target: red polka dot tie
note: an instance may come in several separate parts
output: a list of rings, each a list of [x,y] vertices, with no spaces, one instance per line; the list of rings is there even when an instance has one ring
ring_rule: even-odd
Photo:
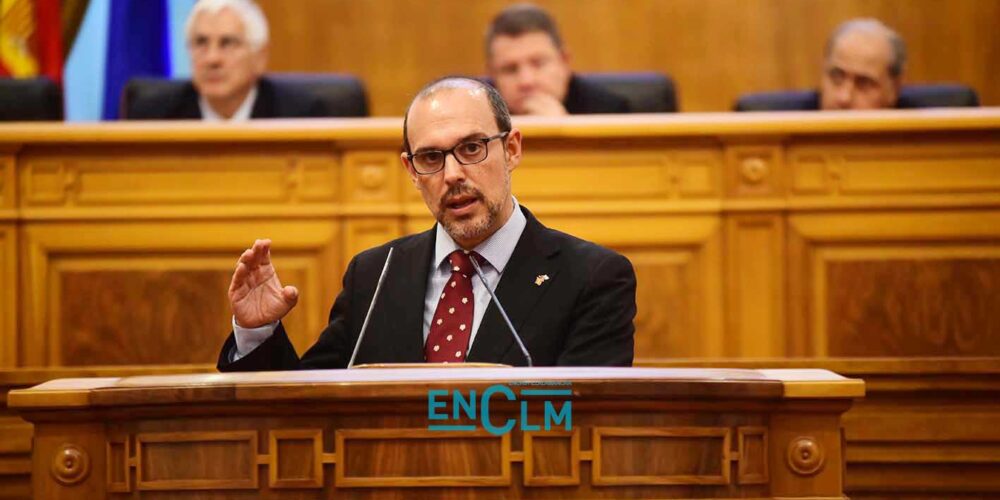
[[[474,317],[474,300],[472,282],[475,272],[470,257],[473,256],[483,262],[478,254],[457,250],[448,255],[448,259],[452,273],[439,298],[439,303],[434,314],[425,346],[425,360],[434,363],[440,362],[449,363],[465,361]]]

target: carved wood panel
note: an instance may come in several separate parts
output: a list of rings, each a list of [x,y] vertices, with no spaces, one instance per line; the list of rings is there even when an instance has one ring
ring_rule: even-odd
[[[584,220],[577,217],[552,216],[544,218],[546,225],[590,240],[619,251],[632,262],[637,278],[637,306],[635,348],[636,358],[679,357],[721,357],[725,350],[722,326],[722,239],[720,219],[713,217],[688,216],[608,217],[591,217]],[[642,227],[643,231],[635,231],[633,227]]]
[[[583,201],[617,200],[626,199],[631,201],[688,198],[701,198],[718,196],[720,192],[719,170],[723,159],[717,150],[693,148],[658,149],[630,144],[626,147],[616,144],[614,140],[607,140],[603,150],[579,148],[563,143],[536,150],[525,156],[516,173],[516,195],[526,200],[539,201],[564,200]]]
[[[594,427],[592,442],[593,451],[592,483],[596,485],[675,485],[696,484],[701,485],[726,484],[730,482],[730,460],[736,458],[730,455],[731,432],[729,428],[717,427],[633,428],[608,428]],[[763,456],[757,456],[757,461],[763,460]],[[631,456],[634,460],[622,460]],[[604,460],[612,457],[617,457],[612,460]]]
[[[326,322],[329,304],[339,288],[340,256],[338,223],[328,221],[279,222],[250,224],[194,223],[55,225],[29,225],[26,240],[30,265],[26,270],[25,288],[30,292],[24,305],[27,332],[35,333],[21,337],[26,364],[62,364],[66,365],[211,363],[216,359],[219,347],[231,327],[227,293],[230,276],[240,253],[258,237],[273,238],[272,256],[282,282],[300,287],[300,303],[285,319],[291,341],[299,350],[310,346]]]
[[[0,222],[0,367],[16,367],[18,362],[17,341],[18,315],[17,311],[18,305],[18,260],[17,256],[18,250],[16,224]]]
[[[905,140],[894,137],[867,137],[850,145],[824,143],[817,145],[806,144],[794,145],[789,148],[791,193],[795,197],[807,198],[822,195],[834,195],[843,199],[865,199],[876,205],[899,199],[920,197],[924,201],[946,202],[959,194],[969,197],[979,194],[994,193],[1000,188],[1000,151],[995,134],[970,134],[962,137],[926,137],[926,141],[918,137],[911,137]]]
[[[98,149],[79,148],[70,153],[54,148],[44,156],[25,155],[22,161],[21,189],[24,194],[22,205],[28,207],[85,206],[90,207],[150,206],[209,206],[213,207],[308,202],[330,202],[339,199],[338,171],[333,153],[320,147],[300,144],[293,150],[263,146],[253,148],[233,145],[231,149],[221,153],[215,147],[193,144],[182,144],[170,149],[156,148],[135,149],[123,146],[111,146]]]
[[[888,355],[913,357],[928,356],[1000,356],[1000,317],[996,309],[1000,301],[1000,253],[982,248],[983,254],[994,253],[994,258],[924,258],[914,255],[912,259],[888,258],[877,260],[860,260],[830,261],[826,265],[828,354],[835,356],[871,357]]]
[[[337,462],[335,484],[339,487],[440,486],[502,486],[511,484],[510,451],[510,435],[494,436],[483,431],[469,432],[437,432],[424,429],[344,429],[335,432]]]
[[[209,363],[218,356],[219,335],[204,335],[224,330],[230,315],[226,292],[232,274],[225,269],[209,270],[186,269],[184,263],[174,263],[168,272],[152,270],[129,270],[120,262],[114,263],[105,270],[72,270],[66,261],[54,265],[59,281],[52,298],[58,323],[54,331],[53,358],[66,366],[132,364]],[[218,268],[230,263],[218,262]]]
[[[5,155],[0,155],[0,213],[8,211],[16,206],[16,181],[15,158],[13,155]]]
[[[785,331],[786,272],[785,253],[785,221],[779,214],[757,213],[727,217],[725,240],[725,267],[726,305],[725,310],[726,356],[743,357],[781,357],[787,355]]]
[[[140,434],[135,436],[136,448],[136,489],[141,490],[193,490],[256,489],[258,485],[257,446],[257,433],[252,431],[219,431],[215,432],[187,432]]]
[[[1000,324],[994,310],[1000,299],[996,289],[1000,279],[1000,213],[989,211],[955,211],[930,215],[918,213],[888,213],[794,216],[791,220],[789,281],[790,319],[794,352],[807,355],[858,356],[979,356],[1000,354]]]
[[[269,490],[349,489],[419,488],[423,491],[445,491],[439,488],[476,487],[487,491],[500,486],[520,488],[512,471],[513,464],[523,463],[523,487],[533,490],[564,486],[654,486],[767,484],[767,428],[750,426],[726,427],[679,426],[637,427],[596,426],[565,431],[527,432],[495,436],[483,431],[436,432],[421,428],[353,428],[332,430],[332,451],[326,452],[323,428],[280,428],[259,432],[255,430],[146,432],[109,438],[106,447],[107,470],[103,482],[111,493],[201,490],[205,492],[263,488],[257,472],[260,465],[266,470]],[[512,439],[519,436],[521,451],[511,451]],[[581,450],[583,434],[587,434],[591,449]],[[267,450],[258,450],[258,439],[266,436]],[[730,473],[732,462],[740,473],[734,481]],[[739,436],[738,448],[733,449],[733,435]],[[588,463],[589,479],[580,475]],[[333,468],[328,481],[324,467]]]

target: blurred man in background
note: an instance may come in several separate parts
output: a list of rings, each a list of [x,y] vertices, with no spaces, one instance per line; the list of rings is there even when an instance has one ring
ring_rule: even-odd
[[[570,114],[605,113],[626,113],[630,110],[626,100],[604,89],[585,82],[573,75],[570,65],[570,52],[564,47],[555,22],[545,10],[530,4],[516,4],[501,11],[490,24],[485,39],[487,71],[495,86],[506,101],[513,114],[554,116]]]
[[[149,96],[134,103],[129,113],[129,119],[201,119],[207,121],[245,121],[251,118],[263,118],[328,116],[329,112],[321,100],[315,96],[285,89],[263,77],[267,63],[269,35],[267,21],[259,6],[251,0],[200,0],[193,8],[185,26],[187,43],[192,63],[192,82],[180,88],[172,88],[157,95]]]
[[[821,110],[854,110],[892,108],[896,106],[901,87],[906,59],[905,43],[897,33],[876,19],[854,19],[839,25],[827,41],[824,66],[821,82]]]

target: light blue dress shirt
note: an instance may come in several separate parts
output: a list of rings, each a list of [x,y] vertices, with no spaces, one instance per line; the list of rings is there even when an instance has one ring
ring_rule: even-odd
[[[496,232],[472,250],[484,258],[488,262],[481,265],[482,271],[491,290],[495,290],[526,225],[526,219],[515,198],[513,212],[507,222]],[[452,273],[451,266],[447,264],[446,259],[454,250],[462,250],[438,223],[436,230],[435,253],[428,279],[423,322],[423,338],[426,342],[440,296]],[[469,349],[471,349],[486,309],[492,297],[483,287],[483,283],[478,276],[472,276],[474,303],[474,315],[472,329],[470,333]]]

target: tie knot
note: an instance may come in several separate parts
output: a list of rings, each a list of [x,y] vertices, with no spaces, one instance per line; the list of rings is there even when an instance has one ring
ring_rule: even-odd
[[[452,272],[459,272],[470,277],[474,275],[475,271],[471,261],[474,256],[481,265],[485,260],[475,252],[469,252],[462,250],[457,250],[449,254],[448,258]]]

